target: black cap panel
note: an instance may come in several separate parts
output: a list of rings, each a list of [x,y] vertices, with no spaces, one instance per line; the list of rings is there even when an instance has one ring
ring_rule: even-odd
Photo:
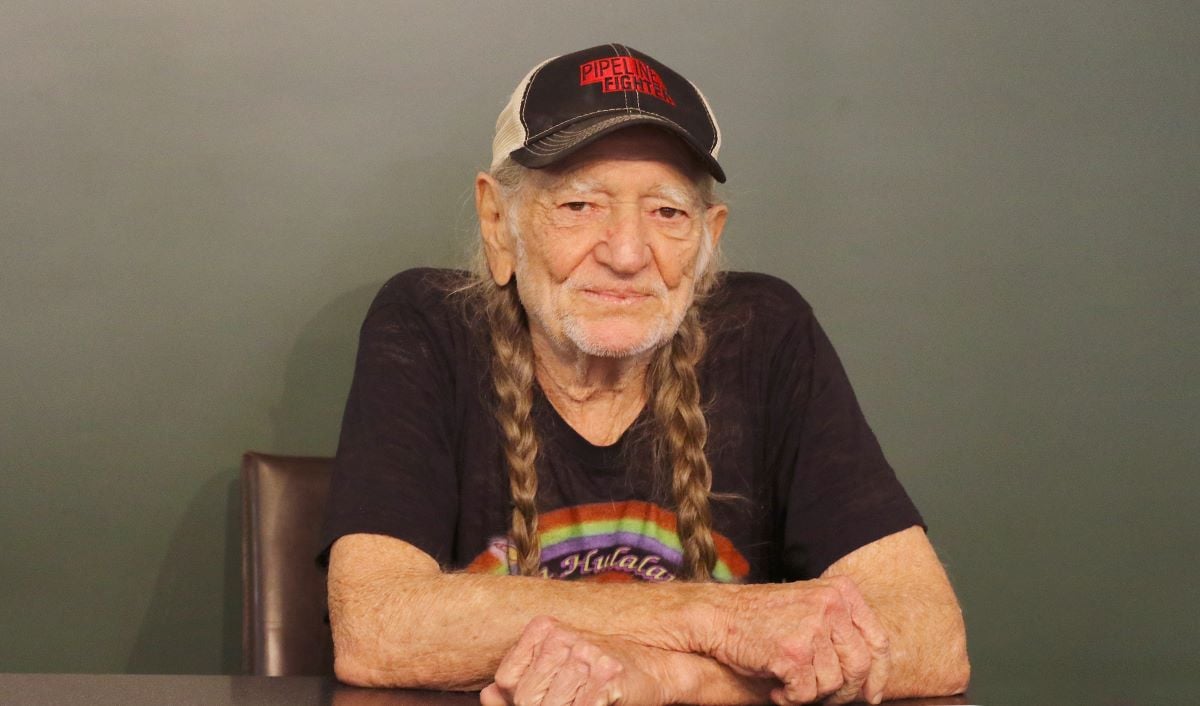
[[[658,124],[673,131],[695,150],[714,177],[724,183],[725,176],[712,153],[718,146],[719,136],[716,125],[703,98],[692,84],[673,70],[647,55],[619,44],[608,44],[564,55],[547,62],[532,75],[521,103],[519,116],[526,136],[523,147],[510,153],[514,160],[527,166],[545,166],[614,130],[638,123]]]

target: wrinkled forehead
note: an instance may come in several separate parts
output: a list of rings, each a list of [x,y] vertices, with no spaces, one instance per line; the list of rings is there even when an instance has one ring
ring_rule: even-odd
[[[569,174],[559,177],[547,177],[540,183],[532,185],[531,202],[548,204],[563,198],[572,198],[589,199],[599,194],[611,195],[614,189],[612,183],[578,174]],[[703,201],[699,188],[695,185],[687,182],[659,182],[644,188],[638,197],[656,197],[679,206],[702,205]]]

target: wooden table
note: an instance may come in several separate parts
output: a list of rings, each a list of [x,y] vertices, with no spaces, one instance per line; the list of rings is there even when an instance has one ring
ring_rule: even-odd
[[[362,689],[343,685],[328,677],[265,677],[214,675],[85,675],[59,674],[0,674],[0,705],[45,706],[68,706],[74,704],[89,706],[141,706],[145,705],[198,706],[254,705],[263,706],[478,706],[478,693],[374,689]],[[968,704],[966,697],[888,702],[897,706],[947,706]]]

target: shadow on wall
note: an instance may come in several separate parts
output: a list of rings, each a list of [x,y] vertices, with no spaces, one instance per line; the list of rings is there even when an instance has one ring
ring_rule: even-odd
[[[260,450],[287,455],[331,455],[335,452],[345,401],[351,382],[360,326],[370,304],[383,282],[377,282],[356,288],[339,296],[325,306],[307,322],[292,349],[286,365],[282,397],[270,412],[272,431],[272,448]]]
[[[240,673],[241,665],[241,489],[238,468],[231,465],[206,481],[192,499],[172,537],[143,622],[125,669],[131,673]],[[358,330],[369,304],[382,283],[364,285],[342,295],[324,307],[305,325],[288,357],[281,400],[269,411],[273,434],[272,448],[259,450],[295,455],[331,455],[335,450],[343,406],[352,375]],[[230,461],[234,464],[244,449],[230,449]]]
[[[378,278],[382,266],[385,277],[415,266],[463,266],[477,242],[472,185],[475,167],[457,158],[458,144],[428,144],[407,159],[398,159],[381,172],[364,175],[363,186],[347,203],[348,218],[329,224],[317,238],[321,243],[344,243],[324,261],[317,277],[336,284],[352,285],[361,281],[364,272]],[[286,455],[332,455],[336,449],[345,400],[350,386],[360,327],[370,304],[385,280],[375,280],[346,291],[327,303],[304,324],[288,356],[281,399],[270,411],[272,447],[258,450]]]
[[[125,669],[131,673],[239,673],[241,669],[241,491],[238,469],[231,466],[207,480],[189,504],[168,546],[145,618]],[[303,329],[289,355],[285,373],[283,396],[270,412],[273,435],[272,448],[259,450],[295,455],[330,455],[335,451],[342,410],[351,379],[359,325],[381,283],[365,285],[340,296],[320,310]],[[231,461],[245,449],[230,449]]]
[[[287,355],[281,397],[268,409],[230,409],[230,449],[211,465],[220,468],[192,498],[168,546],[143,622],[125,668],[130,673],[238,673],[241,669],[241,496],[237,464],[245,442],[256,444],[255,450],[280,454],[329,456],[335,452],[344,404],[352,377],[359,327],[382,281],[357,286],[326,303],[305,323]],[[438,168],[431,170],[429,157],[424,152],[419,160],[394,164],[386,173],[364,175],[364,189],[351,200],[349,221],[331,224],[322,238],[344,238],[348,244],[324,263],[319,276],[336,281],[378,270],[381,259],[395,264],[390,269],[461,262],[462,234],[471,220],[470,184],[474,169],[438,161]],[[270,438],[244,431],[255,428],[264,415],[270,420]],[[427,146],[433,156],[454,152],[449,147]]]
[[[236,468],[225,468],[206,481],[187,507],[182,521],[172,537],[144,620],[126,667],[128,673],[234,673],[240,670],[240,588],[241,584],[240,495]]]
[[[364,272],[378,278],[381,266],[385,277],[414,266],[464,266],[476,242],[472,184],[475,170],[469,163],[445,160],[455,154],[455,145],[423,145],[419,157],[394,162],[380,173],[367,175],[364,188],[348,202],[349,218],[329,225],[319,241],[346,243],[325,261],[319,276],[340,285],[359,283]],[[270,411],[272,448],[259,450],[286,455],[332,455],[336,449],[344,405],[351,381],[360,328],[370,304],[385,281],[377,279],[344,292],[327,303],[304,324],[288,357],[281,399]]]

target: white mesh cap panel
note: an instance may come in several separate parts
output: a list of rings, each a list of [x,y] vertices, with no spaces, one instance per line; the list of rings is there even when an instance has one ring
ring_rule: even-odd
[[[530,70],[517,86],[506,105],[497,118],[493,143],[493,154],[490,169],[495,170],[513,151],[522,147],[528,135],[526,127],[521,116],[522,104],[529,85],[533,78],[544,65],[557,58],[557,56],[546,59]]]

